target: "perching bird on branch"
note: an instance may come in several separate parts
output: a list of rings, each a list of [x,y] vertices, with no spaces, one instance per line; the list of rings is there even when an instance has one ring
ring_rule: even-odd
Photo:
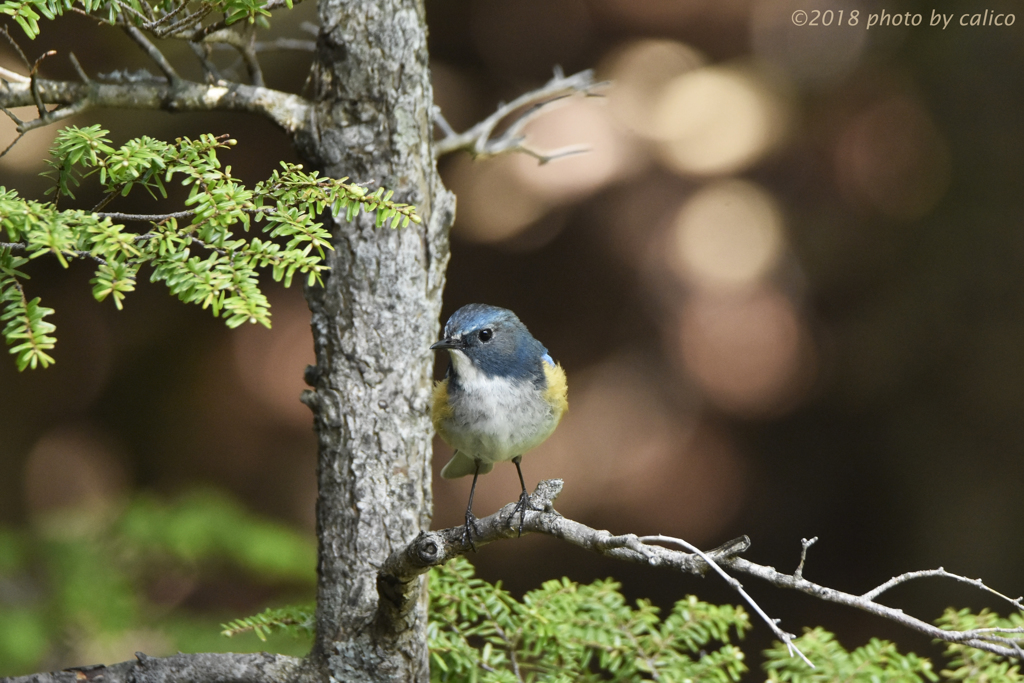
[[[436,384],[433,395],[432,423],[442,439],[455,449],[454,455],[442,470],[441,477],[452,479],[472,474],[473,480],[466,512],[465,535],[472,546],[476,519],[471,512],[477,477],[490,471],[495,463],[511,460],[516,466],[522,488],[520,498],[509,519],[510,525],[516,513],[520,514],[520,535],[527,509],[532,509],[520,466],[522,454],[539,445],[552,434],[568,407],[566,375],[560,365],[556,364],[541,343],[535,339],[512,311],[484,304],[469,304],[456,311],[446,323],[443,339],[429,348],[449,350],[450,362],[445,378]]]

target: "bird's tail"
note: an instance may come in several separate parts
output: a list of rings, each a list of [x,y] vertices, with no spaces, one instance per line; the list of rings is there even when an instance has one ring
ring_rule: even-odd
[[[453,479],[474,474],[477,470],[477,461],[472,457],[456,451],[452,458],[444,467],[441,472],[441,476],[446,479]],[[493,464],[481,461],[479,464],[479,474],[485,474],[491,471]]]

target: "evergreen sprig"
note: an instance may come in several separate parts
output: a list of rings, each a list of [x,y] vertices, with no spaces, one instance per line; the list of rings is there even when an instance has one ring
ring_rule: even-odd
[[[949,660],[949,667],[941,672],[943,677],[952,681],[983,681],[987,683],[1020,683],[1024,681],[1020,661],[1012,662],[993,654],[961,644],[947,644],[945,653]],[[966,609],[956,610],[948,608],[936,622],[940,627],[950,630],[992,629],[990,636],[1012,638],[1019,646],[1021,629],[1024,629],[1024,614],[1018,612],[1004,618],[988,610],[975,614]],[[998,633],[996,629],[1016,630],[1016,633]]]
[[[471,563],[461,558],[431,571],[429,637],[430,641],[432,681],[478,681],[587,681],[682,680],[737,681],[746,668],[742,651],[729,643],[731,637],[741,637],[749,627],[748,615],[739,607],[707,605],[692,596],[677,603],[671,614],[661,620],[657,608],[642,599],[632,608],[621,594],[617,582],[606,580],[583,585],[565,579],[550,581],[516,601],[506,590],[475,577]]]
[[[25,0],[4,0],[0,5],[0,13],[11,17],[31,40],[40,34],[39,19],[44,18],[51,20],[69,11],[81,11],[104,23],[111,24],[128,23],[150,31],[157,37],[193,38],[194,32],[202,27],[202,20],[208,16],[223,16],[223,25],[231,25],[243,20],[268,29],[270,13],[267,0]],[[290,9],[293,5],[293,0],[286,0],[285,5]]]
[[[828,683],[834,681],[847,681],[851,683],[876,683],[880,681],[895,683],[921,683],[939,680],[932,667],[931,661],[913,653],[901,654],[894,643],[874,638],[866,644],[851,651],[846,650],[831,632],[819,628],[806,629],[804,634],[793,642],[815,665],[814,669],[809,668],[803,661],[792,656],[784,644],[776,643],[774,647],[764,652],[766,660],[763,666],[770,682],[801,683]]]
[[[109,297],[120,310],[128,293],[135,290],[138,272],[145,265],[152,269],[150,280],[164,282],[173,295],[208,309],[234,328],[248,321],[270,326],[269,303],[259,287],[259,271],[267,269],[274,280],[290,286],[296,274],[304,275],[309,285],[320,281],[326,250],[331,249],[331,235],[316,218],[327,209],[351,221],[360,211],[376,213],[376,225],[404,226],[421,220],[412,206],[391,201],[392,193],[381,188],[374,192],[343,179],[321,178],[287,162],[251,190],[232,177],[230,166],[222,166],[217,153],[236,144],[226,136],[202,135],[198,139],[180,138],[170,143],[143,136],[115,148],[100,126],[69,127],[58,132],[45,176],[53,180],[50,203],[21,198],[15,191],[0,187],[0,321],[4,322],[4,336],[21,369],[55,362],[46,352],[54,347],[54,326],[44,318],[54,312],[25,295],[23,267],[31,260],[49,255],[67,269],[72,260],[85,259],[96,263],[91,292],[99,302]],[[141,186],[154,198],[167,198],[166,184],[176,180],[189,189],[185,212],[137,217],[57,207],[62,197],[73,199],[76,188],[89,176],[95,176],[106,195],[99,208]],[[139,233],[127,229],[124,222],[150,223],[148,230]],[[264,238],[246,236],[253,224],[258,224]]]
[[[18,278],[28,279],[26,275],[18,269],[26,264],[29,260],[14,255],[9,246],[0,246],[0,323],[4,324],[3,333],[12,354],[16,354],[19,371],[27,367],[36,368],[38,364],[46,367],[55,360],[46,352],[54,347],[56,339],[50,335],[55,330],[55,326],[43,318],[54,313],[52,309],[41,306],[39,297],[28,301]]]
[[[287,634],[297,637],[312,637],[315,629],[315,605],[295,605],[279,608],[269,608],[256,615],[234,620],[220,626],[222,635],[230,637],[251,631],[262,641],[266,641],[269,634],[276,630],[280,630]]]

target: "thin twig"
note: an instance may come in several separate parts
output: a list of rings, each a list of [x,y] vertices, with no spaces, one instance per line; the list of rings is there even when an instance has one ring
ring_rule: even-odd
[[[151,31],[156,35],[160,37],[167,34],[160,33],[160,27],[169,22],[178,14],[188,6],[190,0],[182,0],[174,8],[164,13],[159,17],[145,24],[144,28]]]
[[[435,119],[445,135],[434,143],[434,158],[459,150],[467,151],[475,157],[485,158],[508,152],[522,152],[535,157],[542,163],[585,151],[578,147],[565,148],[548,153],[539,152],[528,147],[522,134],[523,127],[545,109],[557,102],[576,94],[590,95],[604,83],[595,83],[592,71],[588,70],[566,77],[557,69],[554,77],[541,88],[522,95],[509,103],[501,103],[495,112],[463,133],[456,134],[442,116],[437,115]],[[508,127],[499,135],[495,136],[494,131],[504,121],[510,121]]]
[[[205,39],[210,35],[228,27],[226,20],[222,20],[203,27],[197,27],[193,34],[186,36],[189,40],[197,42]],[[264,10],[271,11],[284,7],[288,5],[289,0],[269,0],[263,7]],[[292,0],[292,6],[298,4],[302,0]]]
[[[115,212],[104,212],[94,211],[99,218],[109,218],[114,221],[133,222],[158,222],[170,219],[186,218],[190,218],[195,215],[195,211],[183,211],[161,214],[134,214]]]
[[[818,537],[814,537],[810,539],[801,539],[801,549],[800,560],[798,566],[794,572],[794,576],[798,578],[802,578],[803,571],[806,559],[807,551],[818,539]]]
[[[0,110],[2,110],[15,124],[20,129],[25,123],[12,112],[8,108],[0,106]]]
[[[90,79],[77,58],[73,52],[69,52],[69,58],[79,77],[85,85],[90,85],[91,81]]]
[[[816,667],[793,642],[794,635],[783,631],[778,625],[778,620],[770,618],[745,590],[740,582],[725,572],[718,564],[702,551],[695,546],[682,539],[660,535],[639,537],[640,542],[649,543],[670,543],[678,545],[698,555],[708,563],[733,589],[737,591],[750,606],[769,626],[780,640],[785,643],[791,657],[796,653],[811,669]]]
[[[106,206],[118,196],[124,185],[123,183],[116,188],[105,195],[91,210],[92,213],[96,213],[102,217],[104,215],[100,213],[101,209]]]
[[[43,102],[38,86],[37,72],[39,67],[44,59],[48,57],[56,54],[56,50],[49,50],[41,55],[32,66],[30,73],[31,82],[30,86],[34,101],[37,108],[39,119],[46,119],[48,112]]]
[[[210,59],[211,46],[203,42],[188,41],[188,44],[200,62],[204,71],[205,80],[209,83],[215,83],[220,80],[222,80],[222,76],[219,70],[216,66]]]
[[[980,579],[972,579],[948,572],[940,566],[938,569],[907,572],[891,579],[860,596],[867,600],[873,600],[886,591],[898,585],[917,578],[936,577],[934,576],[949,578],[962,582],[991,593],[1005,600],[1017,609],[1024,611],[1024,597],[1011,598],[989,587]]]
[[[277,51],[282,51],[287,50],[313,52],[316,50],[316,40],[309,40],[286,38],[278,38],[271,41],[258,41],[254,42],[253,47],[256,52]]]
[[[155,31],[155,34],[160,37],[173,37],[192,39],[188,36],[177,35],[187,27],[194,27],[212,11],[212,5],[204,4],[201,8],[190,14],[182,18],[167,28]]]
[[[27,77],[0,66],[0,78],[4,81],[12,81],[18,83],[29,83],[31,79]]]
[[[124,3],[119,0],[114,0],[114,4],[117,8],[119,12],[124,12],[126,11],[138,18],[143,25],[148,24],[152,19],[152,17],[142,13],[130,5]],[[140,3],[145,7],[148,3]]]
[[[19,127],[19,132],[25,132],[49,125],[79,113],[88,108],[91,104],[89,99],[86,97],[71,105],[65,106],[49,111],[43,116],[24,123]]]
[[[162,53],[139,29],[134,26],[128,25],[122,25],[123,29],[157,65],[164,74],[168,81],[173,85],[178,83],[182,80],[173,67]]]
[[[264,87],[264,81],[261,68],[253,45],[255,33],[248,30],[245,35],[231,29],[225,29],[210,35],[205,39],[204,43],[221,43],[229,45],[236,50],[244,62],[252,85],[259,87]]]
[[[32,69],[32,64],[27,57],[18,44],[9,33],[5,27],[0,27],[0,32],[11,46],[12,46],[27,69]]]

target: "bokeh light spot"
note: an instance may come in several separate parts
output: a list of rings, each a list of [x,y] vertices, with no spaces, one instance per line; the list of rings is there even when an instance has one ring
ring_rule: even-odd
[[[679,211],[671,235],[674,248],[667,251],[674,268],[687,279],[700,285],[733,287],[754,284],[773,268],[781,255],[784,242],[781,213],[770,194],[748,181],[730,180],[713,184],[694,194]]]
[[[776,415],[791,409],[806,386],[811,364],[809,336],[789,299],[777,291],[765,288],[743,295],[715,295],[699,292],[687,303],[683,311],[679,339],[681,356],[687,370],[698,382],[709,399],[721,410],[744,416]]]
[[[459,155],[446,164],[444,170],[445,184],[458,196],[456,222],[452,233],[455,237],[478,243],[495,243],[515,237],[547,213],[552,203],[533,192],[524,192],[513,157],[505,156],[479,162],[465,155]]]
[[[303,377],[305,367],[316,362],[313,347],[309,310],[296,287],[292,291],[274,294],[272,300],[273,330],[259,325],[246,325],[233,332],[231,336],[235,369],[242,384],[256,403],[264,408],[265,418],[301,427],[311,424],[311,411],[298,399],[306,387]]]
[[[678,76],[667,84],[656,106],[653,124],[653,136],[662,142],[660,149],[664,163],[670,169],[683,174],[708,175],[734,173],[750,166],[774,146],[786,128],[784,108],[780,100],[750,72],[736,68],[722,67],[706,67]]]
[[[599,72],[612,83],[608,96],[611,112],[618,122],[636,135],[650,139],[654,134],[654,115],[655,106],[666,85],[675,78],[694,69],[704,66],[707,60],[700,52],[685,44],[670,40],[648,40],[630,43],[617,49],[599,66]]]
[[[30,452],[24,471],[24,487],[26,503],[33,516],[42,516],[74,510],[79,521],[86,523],[90,515],[80,513],[103,513],[118,499],[127,484],[127,476],[122,463],[107,439],[88,426],[66,427],[52,430],[37,441]],[[68,515],[60,515],[61,524],[66,524]]]
[[[897,219],[910,220],[924,216],[946,192],[950,178],[950,157],[946,144],[928,113],[919,102],[906,96],[896,96],[873,105],[849,123],[841,136],[836,149],[837,180],[843,193],[852,203],[868,205],[884,214]]]

